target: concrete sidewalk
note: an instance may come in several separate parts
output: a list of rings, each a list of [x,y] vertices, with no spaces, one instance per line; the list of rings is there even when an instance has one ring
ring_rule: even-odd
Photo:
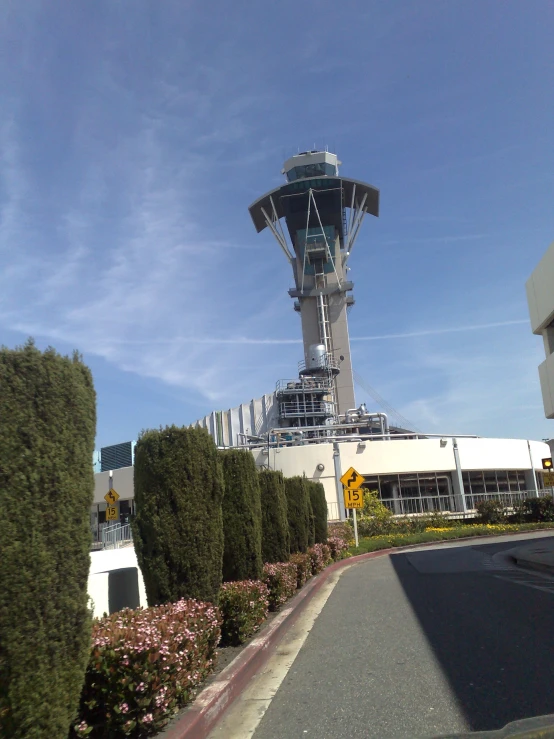
[[[554,537],[548,539],[544,539],[535,543],[531,543],[520,546],[510,550],[509,555],[514,558],[516,564],[524,568],[537,570],[554,573]]]

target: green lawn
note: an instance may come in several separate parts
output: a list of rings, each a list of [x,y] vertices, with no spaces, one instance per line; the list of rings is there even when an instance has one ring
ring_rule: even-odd
[[[506,534],[554,528],[554,522],[546,522],[542,523],[512,524],[481,524],[465,525],[437,530],[431,530],[419,533],[382,535],[364,538],[360,538],[358,548],[353,545],[348,550],[351,555],[356,555],[388,548],[431,542],[436,542],[462,538]]]

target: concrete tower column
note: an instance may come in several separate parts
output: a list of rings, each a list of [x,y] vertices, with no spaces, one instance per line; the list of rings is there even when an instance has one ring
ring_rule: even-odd
[[[339,177],[337,156],[329,152],[310,151],[291,157],[282,168],[288,182],[258,199],[249,210],[258,233],[268,226],[281,247],[292,269],[295,285],[288,293],[295,301],[294,306],[301,316],[305,361],[308,362],[310,347],[322,344],[335,370],[334,392],[338,415],[342,415],[355,406],[355,402],[347,316],[347,308],[354,303],[352,293],[353,283],[346,278],[346,267],[365,214],[379,215],[379,190],[363,182]],[[289,236],[288,240],[280,222],[284,218]]]

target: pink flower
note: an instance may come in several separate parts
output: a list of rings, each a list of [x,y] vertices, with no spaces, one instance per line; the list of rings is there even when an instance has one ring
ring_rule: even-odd
[[[143,723],[150,723],[153,721],[153,717],[152,713],[147,713],[142,719]]]

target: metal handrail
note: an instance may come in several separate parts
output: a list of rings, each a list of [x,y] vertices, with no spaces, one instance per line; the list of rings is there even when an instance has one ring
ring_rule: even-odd
[[[309,401],[300,403],[292,402],[284,402],[279,404],[279,413],[281,417],[312,415],[325,415],[332,416],[334,413],[334,404],[329,401]]]
[[[102,545],[103,549],[113,548],[115,549],[120,547],[123,543],[132,541],[132,530],[130,524],[125,524],[118,523],[105,527],[102,531]]]
[[[487,500],[498,500],[505,508],[512,508],[514,504],[526,499],[537,497],[537,490],[521,490],[519,491],[502,491],[486,493],[475,493],[464,490],[464,496],[466,503],[466,511],[464,512],[459,504],[461,498],[460,494],[453,491],[441,495],[425,496],[416,496],[404,497],[400,495],[390,498],[380,498],[380,502],[388,508],[395,516],[416,515],[423,515],[434,512],[445,513],[457,518],[468,516],[472,518],[477,514],[476,505],[480,502]],[[554,497],[552,489],[538,490],[539,495],[546,495]]]
[[[308,377],[297,380],[279,380],[276,384],[276,393],[282,393],[299,394],[328,392],[333,386],[333,380],[321,377]]]

